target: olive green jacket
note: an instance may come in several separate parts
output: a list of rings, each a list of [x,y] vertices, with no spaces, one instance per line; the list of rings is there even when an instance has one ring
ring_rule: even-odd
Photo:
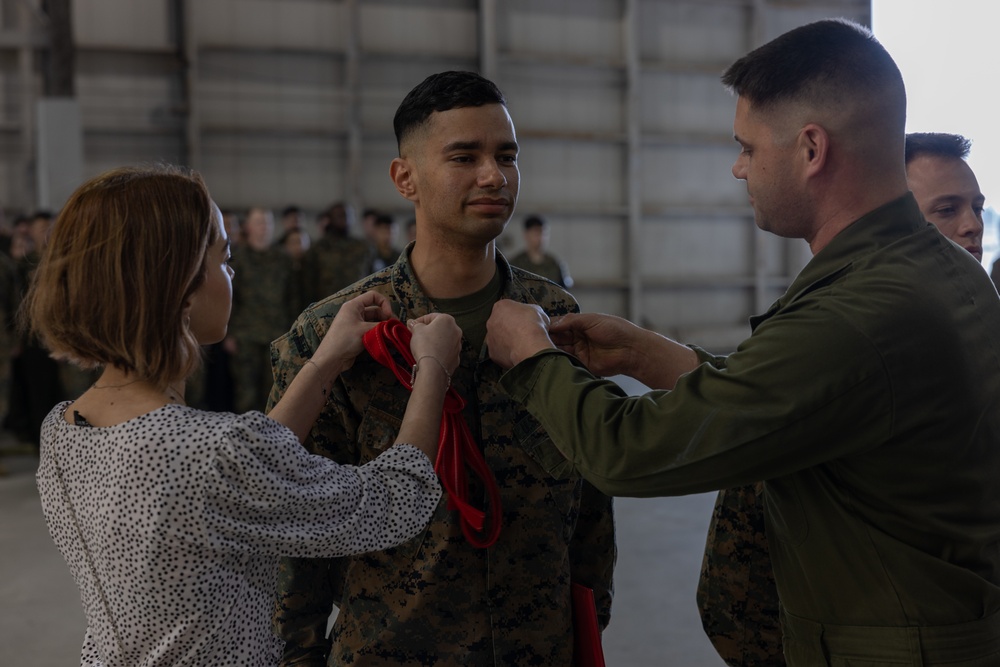
[[[791,665],[840,664],[833,657],[885,643],[912,642],[895,630],[908,627],[936,637],[935,627],[976,621],[1000,612],[1000,301],[984,270],[924,220],[909,194],[860,218],[815,255],[786,292],[763,316],[752,318],[752,335],[726,358],[699,351],[703,364],[679,380],[675,389],[629,398],[615,384],[594,378],[569,355],[549,350],[522,362],[502,377],[502,385],[541,422],[577,471],[607,494],[633,496],[680,495],[765,481],[766,526],[783,613],[786,657]],[[958,640],[964,649],[982,639],[978,651],[1000,651],[1000,638],[983,624]],[[844,638],[844,625],[872,631],[862,639]]]
[[[594,587],[602,627],[609,622],[615,550],[612,501],[573,473],[536,419],[499,389],[500,368],[491,362],[485,348],[474,350],[464,339],[460,366],[453,375],[453,385],[467,401],[466,420],[498,482],[503,510],[503,529],[497,542],[485,551],[467,544],[454,511],[446,509],[446,493],[426,530],[398,548],[325,562],[285,558],[281,568],[276,626],[287,642],[284,665],[387,665],[410,664],[459,665],[570,665],[572,650],[570,579]],[[363,353],[339,379],[306,445],[312,451],[344,463],[359,464],[372,459],[395,441],[409,394],[389,371]],[[305,360],[311,356],[341,304],[364,291],[376,290],[387,296],[401,320],[418,317],[434,310],[434,303],[421,292],[410,266],[408,248],[396,263],[306,310],[272,349],[275,383],[271,399],[273,406]],[[539,305],[553,316],[577,310],[573,297],[549,282],[511,267],[498,255],[504,297]],[[331,640],[324,636],[332,604],[340,606]],[[471,498],[483,498],[483,488],[471,487]]]

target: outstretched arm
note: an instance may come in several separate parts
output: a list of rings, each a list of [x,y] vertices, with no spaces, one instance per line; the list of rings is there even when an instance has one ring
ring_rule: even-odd
[[[693,370],[700,364],[697,354],[691,349],[659,334],[642,328],[622,318],[600,314],[569,314],[552,323],[549,330],[550,337],[559,348],[576,356],[592,373],[605,377],[618,374],[630,376],[655,389],[672,389],[680,376]]]
[[[545,349],[561,349],[575,356],[593,373],[600,376],[628,375],[655,389],[672,389],[680,376],[699,366],[697,354],[691,349],[654,332],[643,329],[622,318],[596,314],[570,314],[552,322],[539,307],[502,300],[495,305],[488,326],[487,342],[491,357],[497,364],[506,369]]]

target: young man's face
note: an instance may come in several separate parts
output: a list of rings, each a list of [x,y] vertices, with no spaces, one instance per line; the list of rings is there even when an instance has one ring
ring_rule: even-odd
[[[947,237],[970,252],[978,260],[982,261],[983,211],[985,198],[980,189],[977,179],[968,164],[960,158],[930,155],[918,155],[907,164],[907,182],[925,218],[934,225]]]
[[[513,123],[505,107],[499,103],[477,107],[468,107],[433,113],[425,124],[405,141],[401,157],[410,171],[411,191],[404,195],[414,202],[422,237],[439,239],[449,244],[485,245],[500,235],[513,213],[519,189],[518,150]]]

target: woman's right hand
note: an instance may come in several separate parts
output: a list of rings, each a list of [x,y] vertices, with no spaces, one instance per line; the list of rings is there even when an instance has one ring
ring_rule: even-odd
[[[323,339],[311,359],[324,369],[333,369],[338,374],[350,368],[357,356],[364,351],[362,340],[365,333],[379,322],[388,319],[392,315],[390,303],[383,295],[370,290],[342,304]]]
[[[442,365],[449,375],[453,374],[459,363],[459,357],[461,348],[462,332],[452,316],[442,313],[430,313],[414,320],[408,320],[407,326],[411,333],[410,350],[415,360],[420,364],[420,358],[428,356],[432,357]]]

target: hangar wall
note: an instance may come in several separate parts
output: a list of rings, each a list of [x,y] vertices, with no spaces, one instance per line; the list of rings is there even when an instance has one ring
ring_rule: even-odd
[[[747,316],[765,310],[809,257],[804,243],[776,238],[756,230],[743,185],[729,173],[737,152],[731,133],[735,100],[718,83],[721,71],[746,51],[801,23],[839,15],[870,24],[870,2],[851,0],[48,0],[46,8],[68,4],[72,27],[61,31],[37,0],[0,0],[0,200],[7,214],[59,203],[41,201],[53,160],[72,170],[73,161],[39,150],[41,112],[52,106],[52,66],[69,43],[82,149],[79,179],[125,163],[164,161],[188,164],[202,171],[217,202],[224,208],[299,206],[312,213],[338,200],[392,212],[401,222],[411,214],[388,180],[388,164],[396,152],[390,118],[405,93],[428,74],[445,69],[474,69],[493,79],[505,90],[520,142],[521,194],[515,215],[499,244],[506,253],[521,249],[521,221],[527,213],[540,213],[551,222],[551,248],[570,265],[582,309],[622,315],[674,337],[726,352],[748,333]]]

